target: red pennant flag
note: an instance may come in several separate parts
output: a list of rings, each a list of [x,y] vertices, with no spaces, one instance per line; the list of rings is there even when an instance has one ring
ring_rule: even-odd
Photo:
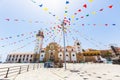
[[[58,24],[58,28],[60,28],[61,30],[61,28]]]
[[[111,8],[114,7],[112,6],[114,5],[111,5],[107,7]]]
[[[98,10],[101,11],[103,11],[103,9]]]
[[[66,17],[63,18],[66,19]]]
[[[87,8],[87,5],[85,4],[82,6],[85,8]]]
[[[79,9],[78,12],[81,12],[81,9]]]

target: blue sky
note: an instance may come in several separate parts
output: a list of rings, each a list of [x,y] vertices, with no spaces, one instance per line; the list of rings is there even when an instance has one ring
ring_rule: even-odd
[[[120,19],[119,21],[120,15],[120,1],[118,0],[93,0],[93,2],[89,2],[89,0],[68,0],[67,1],[69,1],[69,4],[66,4],[66,1],[67,0],[0,0],[0,38],[12,37],[14,37],[10,39],[0,40],[0,56],[1,54],[3,60],[5,59],[7,54],[13,52],[34,52],[35,42],[32,42],[36,38],[34,37],[30,37],[36,34],[30,34],[28,33],[36,31],[42,29],[44,30],[45,36],[43,47],[44,47],[50,42],[55,41],[59,43],[61,45],[63,45],[62,36],[61,37],[61,32],[57,33],[57,30],[52,31],[51,28],[61,24],[61,22],[57,20],[59,19],[63,20],[65,12],[65,9],[67,12],[66,17],[71,19],[71,25],[66,25],[69,27],[67,31],[71,31],[71,33],[68,32],[66,38],[66,45],[73,45],[74,43],[74,39],[78,39],[81,43],[82,48],[85,49],[89,48],[100,49],[107,49],[109,48],[109,44],[117,44],[117,46],[120,46],[120,39],[119,35],[120,31]],[[83,10],[82,11],[76,15],[73,14],[79,9]],[[16,36],[21,34],[25,34],[25,36],[17,37]],[[87,7],[87,8],[82,7],[86,3]],[[110,5],[114,6],[110,9],[109,7]],[[43,10],[44,8],[48,9],[47,11]],[[103,24],[108,24],[108,26],[107,27]],[[47,35],[48,31],[52,32]],[[19,48],[23,46],[26,45],[24,48]],[[103,12],[98,10],[103,9]],[[39,23],[34,22],[39,20]],[[7,45],[3,48],[2,45]],[[97,14],[92,14],[92,12],[94,12]],[[86,26],[81,26],[81,24],[83,24]],[[115,26],[111,25],[113,24],[117,24]],[[27,44],[31,42],[31,43],[32,44],[27,45]],[[53,34],[52,38],[49,37]],[[39,5],[43,5],[40,8]],[[72,16],[76,17],[72,19]],[[85,16],[82,19],[81,16]],[[4,19],[9,19],[9,21],[8,21]],[[15,21],[16,18],[19,21]],[[93,24],[97,24],[94,27]],[[16,44],[10,44],[13,43],[16,42]],[[87,18],[86,15],[89,14]],[[54,36],[56,36],[55,39],[54,38],[53,40]],[[20,42],[19,43],[20,40],[24,40]],[[28,38],[29,36],[29,39],[25,39]],[[67,7],[67,9],[64,8]],[[80,32],[75,32],[78,31]]]

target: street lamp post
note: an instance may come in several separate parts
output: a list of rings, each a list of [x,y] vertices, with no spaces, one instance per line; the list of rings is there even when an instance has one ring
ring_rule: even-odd
[[[64,24],[65,26],[64,20],[61,25],[62,27],[63,34],[63,38],[64,50],[64,59],[65,69],[66,71],[66,53],[65,40],[65,29]]]

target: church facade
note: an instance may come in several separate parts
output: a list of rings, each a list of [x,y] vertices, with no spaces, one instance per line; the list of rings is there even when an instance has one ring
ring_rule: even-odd
[[[68,62],[77,62],[77,60],[78,52],[80,55],[80,50],[81,52],[80,48],[81,50],[80,45],[79,41],[77,45],[76,44],[73,46],[66,46],[65,55],[64,52],[64,48],[62,47],[58,44],[54,42],[53,42],[49,44],[46,48],[41,51],[40,56],[40,61],[48,61],[49,60],[57,62],[60,61],[64,62],[65,59],[67,63]]]

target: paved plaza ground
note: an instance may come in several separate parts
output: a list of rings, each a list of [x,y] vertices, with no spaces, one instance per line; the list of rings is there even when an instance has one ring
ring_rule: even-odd
[[[15,76],[13,77],[8,79],[15,80],[120,80],[120,65],[106,64],[97,64],[99,63],[93,64],[89,63],[81,64],[76,63],[76,64],[69,63],[68,65],[67,63],[67,70],[65,70],[63,66],[63,68],[43,68],[43,65],[41,68],[34,70],[30,70],[32,71],[26,72]]]

